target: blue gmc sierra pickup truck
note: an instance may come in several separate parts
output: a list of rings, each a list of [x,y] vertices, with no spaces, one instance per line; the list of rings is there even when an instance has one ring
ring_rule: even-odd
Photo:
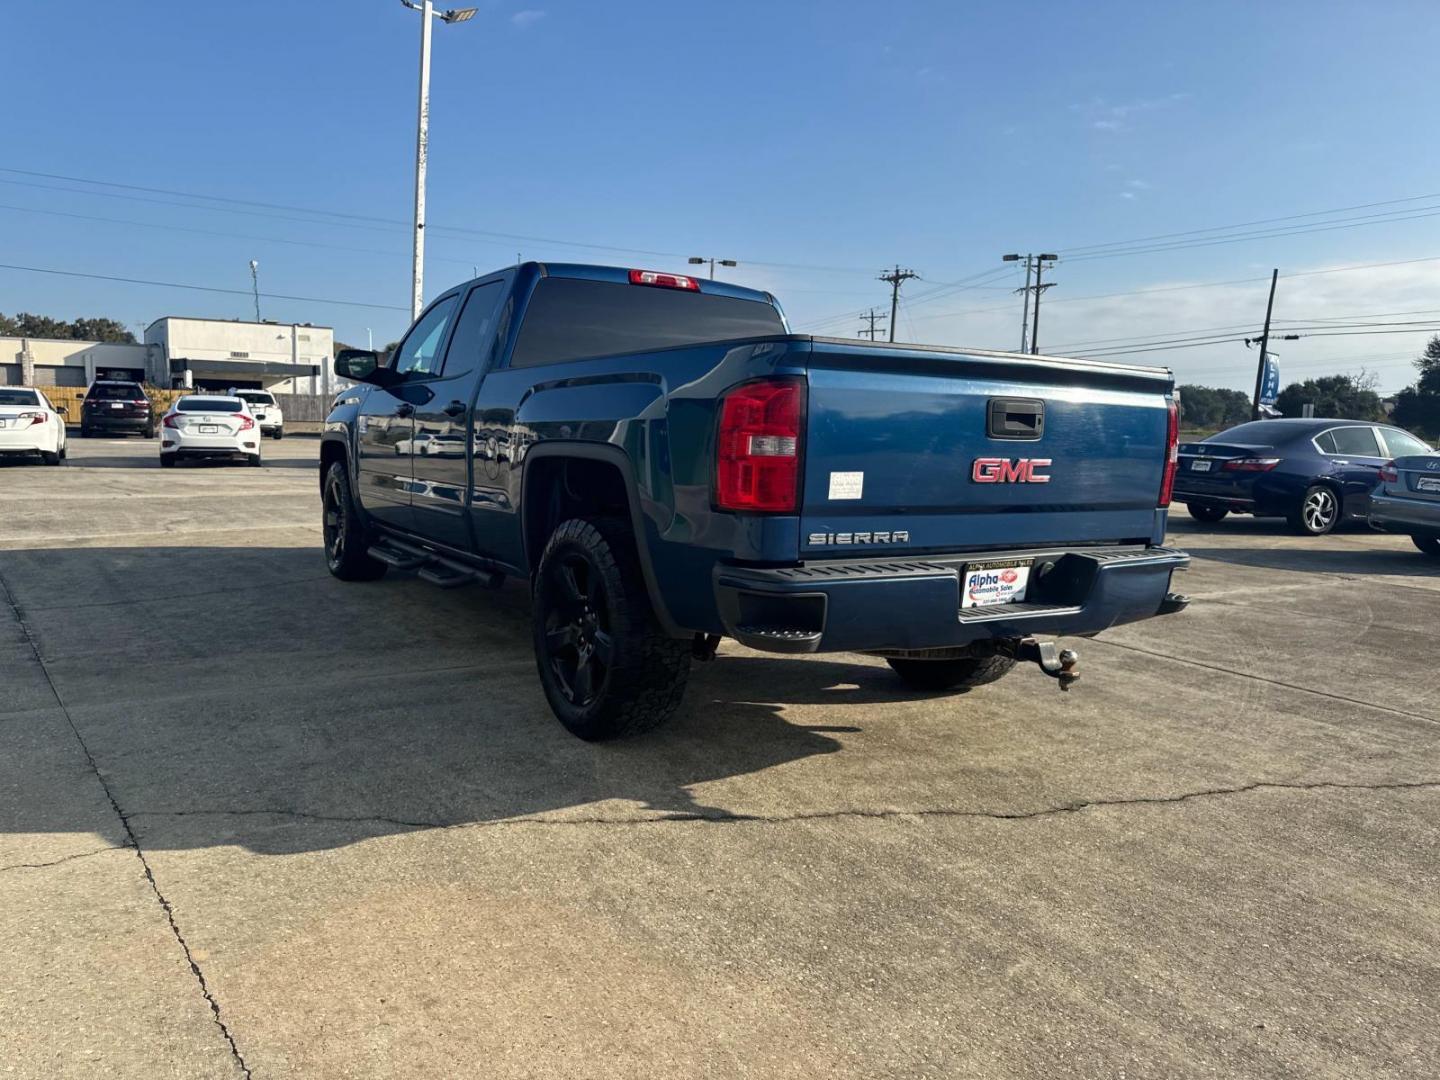
[[[452,288],[431,303],[389,355],[347,349],[334,362],[337,375],[359,384],[339,394],[322,435],[320,470],[325,552],[331,573],[346,581],[371,580],[396,567],[440,586],[497,585],[510,574],[530,582],[538,675],[553,712],[574,735],[595,740],[643,731],[663,722],[681,702],[692,660],[712,659],[723,636],[767,652],[854,651],[884,657],[904,684],[930,692],[982,685],[1031,660],[1066,689],[1077,676],[1075,652],[1055,647],[1055,635],[1089,637],[1114,625],[1180,610],[1187,601],[1169,586],[1189,557],[1163,545],[1178,442],[1173,378],[1168,369],[795,335],[768,293],[667,272],[526,262]]]

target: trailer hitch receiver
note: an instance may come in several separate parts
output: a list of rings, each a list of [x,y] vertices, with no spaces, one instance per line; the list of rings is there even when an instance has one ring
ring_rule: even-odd
[[[1035,662],[1045,674],[1057,679],[1061,691],[1068,691],[1071,685],[1081,677],[1077,670],[1078,654],[1072,649],[1058,649],[1054,642],[1026,638],[1014,642],[1010,649],[1006,650],[1015,660]]]

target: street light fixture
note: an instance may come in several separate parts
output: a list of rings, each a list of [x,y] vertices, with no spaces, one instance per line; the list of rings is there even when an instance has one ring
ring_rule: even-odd
[[[425,180],[428,155],[429,87],[431,40],[431,17],[437,17],[447,24],[466,22],[475,15],[478,9],[470,8],[436,11],[433,0],[400,0],[405,7],[421,13],[421,44],[416,155],[413,263],[412,274],[412,319],[418,319],[423,303],[423,269],[425,213]]]
[[[710,268],[709,277],[713,281],[715,273],[715,267],[717,264],[724,267],[734,267],[738,265],[737,261],[729,259],[718,259],[702,257],[689,257],[687,262],[692,265],[699,265],[708,263]]]

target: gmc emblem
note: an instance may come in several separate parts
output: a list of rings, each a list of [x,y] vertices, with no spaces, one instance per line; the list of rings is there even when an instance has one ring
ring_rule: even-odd
[[[1048,483],[1052,479],[1048,474],[1038,471],[1052,464],[1052,459],[1018,459],[1012,460],[1004,458],[976,458],[972,468],[972,480],[977,483]]]

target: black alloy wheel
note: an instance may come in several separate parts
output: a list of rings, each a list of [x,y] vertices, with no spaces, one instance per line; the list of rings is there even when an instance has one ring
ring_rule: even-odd
[[[579,710],[594,704],[603,691],[613,665],[615,649],[604,582],[597,570],[582,552],[572,550],[546,566],[545,571],[551,604],[546,614],[544,639],[546,660],[565,699]]]

